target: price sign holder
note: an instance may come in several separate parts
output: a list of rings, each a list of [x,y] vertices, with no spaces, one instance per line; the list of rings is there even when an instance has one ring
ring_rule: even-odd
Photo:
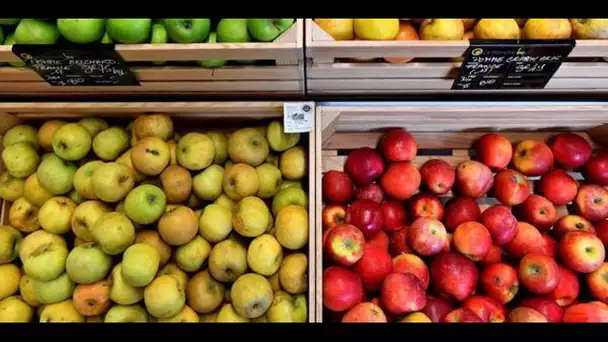
[[[315,113],[315,102],[285,102],[283,110],[284,114],[283,119],[284,132],[289,133],[302,133],[311,132],[313,128],[313,120]]]
[[[80,45],[63,43],[53,44],[54,45],[14,44],[11,51],[24,62],[27,67],[35,71],[52,86],[140,86],[139,81],[127,66],[124,60],[115,50],[115,44],[84,44]]]
[[[484,40],[472,39],[458,74],[452,86],[452,90],[484,90],[507,89],[543,89],[569,55],[576,44],[576,40]]]

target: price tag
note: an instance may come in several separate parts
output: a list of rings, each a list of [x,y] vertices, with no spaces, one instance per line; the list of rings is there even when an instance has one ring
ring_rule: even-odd
[[[566,59],[576,44],[575,40],[474,40],[470,41],[470,46],[465,54],[465,58],[451,89],[464,90],[519,89],[543,89]]]
[[[44,45],[15,44],[12,48],[13,53],[26,63],[26,67],[35,71],[52,86],[136,86],[140,85],[137,79],[114,48],[114,44],[94,44],[80,45],[63,43],[65,44]]]
[[[315,114],[315,107],[314,102],[296,102],[292,103],[286,102],[284,105],[284,129],[286,133],[300,133],[311,132],[313,128],[313,117]]]

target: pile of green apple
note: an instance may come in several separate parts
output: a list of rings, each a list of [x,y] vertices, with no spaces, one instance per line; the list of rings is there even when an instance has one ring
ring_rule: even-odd
[[[309,236],[308,197],[305,191],[308,157],[299,133],[285,133],[280,121],[231,130],[176,132],[171,117],[163,113],[139,115],[125,127],[94,117],[87,117],[78,121],[48,120],[39,125],[18,124],[3,135],[2,161],[5,170],[0,177],[0,196],[10,207],[6,221],[0,228],[0,322],[307,322],[308,257],[307,250]]]
[[[121,18],[113,19],[91,18],[62,18],[58,19],[0,19],[0,40],[4,45],[21,44],[55,44],[62,39],[77,44],[106,43],[131,44],[206,43],[235,43],[260,42],[272,42],[292,26],[295,20],[291,18],[283,19],[220,19],[214,24],[210,18],[188,19],[155,19],[145,18],[127,19]],[[205,68],[216,68],[225,65],[228,61],[220,60],[205,60],[198,63]],[[23,62],[12,62],[12,66],[23,66]]]

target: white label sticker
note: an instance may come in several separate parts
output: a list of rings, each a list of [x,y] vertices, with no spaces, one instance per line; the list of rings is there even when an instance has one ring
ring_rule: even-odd
[[[311,132],[313,128],[313,118],[315,111],[314,102],[296,102],[290,103],[286,102],[284,105],[284,131],[287,133],[302,133]]]

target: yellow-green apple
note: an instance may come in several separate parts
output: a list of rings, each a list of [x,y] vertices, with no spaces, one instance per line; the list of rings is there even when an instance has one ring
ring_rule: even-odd
[[[56,234],[63,234],[70,231],[72,217],[77,206],[70,198],[64,197],[54,197],[44,203],[38,213],[38,218],[40,225],[43,229]]]
[[[481,215],[481,211],[476,201],[470,197],[454,197],[449,200],[446,203],[444,211],[444,221],[446,229],[450,232],[454,232],[457,226],[468,221],[477,221]]]
[[[308,205],[308,198],[306,193],[303,189],[295,187],[290,187],[281,190],[276,194],[272,201],[271,208],[272,206],[272,214],[276,216],[282,209],[290,205],[298,205],[306,209]]]
[[[608,217],[608,191],[601,186],[593,184],[584,184],[579,189],[579,191],[574,200],[574,206],[579,215],[593,223],[601,221]]]
[[[555,288],[547,297],[553,299],[558,305],[562,307],[566,307],[574,303],[575,300],[578,299],[580,286],[577,274],[576,274],[562,265],[558,265],[559,272],[559,276],[558,284]]]
[[[38,299],[41,304],[52,304],[60,302],[72,297],[75,288],[75,284],[69,277],[67,273],[63,273],[58,277],[49,281],[35,280],[35,291]]]
[[[4,226],[0,226],[0,264],[9,263],[16,259],[19,253],[19,249],[23,240],[23,235],[17,230],[7,225],[2,225]]]
[[[274,120],[268,124],[266,136],[268,140],[269,145],[272,150],[278,152],[282,152],[297,145],[300,140],[300,133],[286,133],[281,122],[277,120]]]
[[[53,195],[61,195],[66,194],[73,189],[73,176],[77,170],[77,166],[75,163],[63,160],[53,153],[44,155],[37,171],[37,177],[40,184],[45,191]]]
[[[236,232],[245,237],[256,237],[264,233],[270,223],[271,216],[267,206],[264,201],[257,197],[253,196],[247,196],[239,201],[233,211],[233,227]],[[289,219],[295,219],[292,215]],[[291,222],[290,223],[295,224],[295,222]]]
[[[518,209],[519,212],[523,221],[528,222],[539,230],[546,231],[552,228],[557,219],[557,214],[555,206],[546,197],[534,194],[528,197],[521,205]],[[607,209],[608,207],[608,201],[607,203]]]
[[[77,123],[68,123],[59,128],[54,134],[52,142],[53,150],[55,154],[64,160],[73,161],[81,160],[88,154],[92,144],[92,137],[88,130],[83,126]]]
[[[119,127],[111,127],[102,131],[93,138],[92,147],[95,154],[103,161],[115,161],[129,146],[129,137],[123,129]]]
[[[476,314],[483,322],[496,323],[501,323],[505,322],[507,313],[504,306],[496,301],[490,297],[481,295],[474,295],[465,301],[462,308],[467,308]]]
[[[213,164],[205,169],[197,175],[193,177],[192,182],[193,190],[197,197],[206,201],[212,201],[218,198],[222,193],[224,173],[224,169],[222,166]],[[260,188],[262,186],[260,178]]]
[[[104,253],[111,255],[117,255],[123,253],[128,247],[132,245],[135,240],[135,229],[133,224],[125,214],[117,212],[109,212],[100,217],[90,229],[90,231],[94,239],[100,246]]]
[[[40,127],[38,131],[38,140],[42,148],[47,152],[52,152],[52,139],[55,133],[59,128],[68,122],[61,120],[50,120],[43,123]]]
[[[596,230],[592,224],[587,220],[577,215],[566,215],[557,220],[553,228],[553,233],[558,239],[562,237],[567,233],[571,231],[585,231],[596,235]]]
[[[256,273],[269,277],[276,273],[279,269],[283,259],[283,251],[282,247],[276,238],[269,234],[263,234],[253,239],[248,247],[247,258],[248,266]]]
[[[516,230],[517,232],[514,238],[508,243],[504,245],[506,252],[512,257],[517,258],[521,258],[527,254],[532,253],[541,253],[545,244],[544,240],[538,229],[526,222],[518,222]]]
[[[36,172],[36,170],[39,166],[40,162],[40,158],[32,145],[25,142],[19,142],[4,148],[2,152],[2,162],[8,173],[15,178],[25,178]]]
[[[94,195],[101,200],[108,203],[113,203],[121,201],[133,188],[134,184],[134,181],[131,170],[125,165],[114,162],[110,162],[99,166],[94,170],[91,181]]]
[[[456,168],[455,187],[459,194],[465,196],[476,198],[479,198],[485,195],[491,189],[494,182],[494,178],[490,169],[485,165],[479,162],[472,160],[461,162]]]
[[[324,250],[328,258],[329,258],[334,262],[346,266],[351,266],[353,265],[362,258],[365,250],[365,239],[361,231],[353,225],[347,224],[339,224],[330,229],[324,241]]]
[[[90,284],[105,279],[112,267],[112,258],[104,253],[98,244],[94,243],[86,243],[78,246],[71,250],[66,262],[66,272],[73,281],[79,284]]]
[[[433,218],[441,221],[444,216],[444,208],[442,203],[438,196],[434,194],[428,193],[418,193],[411,197],[409,202],[410,208],[410,217],[414,220],[421,217]]]
[[[492,298],[500,303],[505,304],[511,301],[519,291],[519,284],[517,271],[510,264],[499,262],[487,266],[483,269],[480,275],[480,282],[485,293]]]
[[[0,198],[1,198],[7,201],[12,202],[21,197],[24,197],[25,179],[21,178],[16,178],[12,176],[7,172],[3,172],[0,176]]]
[[[446,244],[447,236],[446,230],[442,222],[436,219],[422,217],[415,220],[410,226],[408,234],[408,243],[410,247],[420,255],[427,256],[439,254]]]
[[[66,247],[61,244],[42,244],[35,249],[22,261],[24,270],[27,275],[39,281],[47,282],[57,278],[64,273],[68,256],[68,251]]]
[[[89,201],[86,201],[76,207],[72,215],[71,222],[71,228],[76,237],[84,241],[93,242],[94,240],[91,230],[98,219],[106,213],[110,212],[111,208],[101,201],[93,200]]]
[[[487,228],[495,244],[501,246],[508,243],[513,240],[517,233],[517,220],[508,207],[501,205],[493,205],[485,210],[481,215],[479,222]]]
[[[231,209],[219,204],[210,204],[204,208],[198,222],[199,232],[206,240],[212,243],[217,243],[222,241],[228,237],[232,230],[232,216],[233,214]]]
[[[394,273],[411,273],[419,279],[422,286],[425,290],[428,288],[429,282],[429,273],[428,269],[423,260],[414,254],[402,254],[397,256],[392,259]]]
[[[131,155],[132,163],[135,169],[145,175],[150,176],[156,176],[162,173],[163,170],[169,165],[170,159],[170,152],[167,143],[159,137],[147,137],[137,141],[139,142],[131,149]]]
[[[274,197],[278,191],[282,182],[282,173],[275,165],[264,163],[256,167],[256,171],[258,175],[259,183],[259,188],[257,194],[257,196],[263,199],[268,199]]]
[[[340,266],[330,266],[323,271],[323,282],[322,287],[323,303],[326,308],[333,312],[344,312],[351,309],[356,305],[364,301],[364,291],[362,282],[358,274],[347,268]]]
[[[135,182],[138,183],[145,179],[146,176],[135,169],[135,167],[133,166],[131,154],[132,150],[131,148],[124,153],[117,159],[116,158],[116,163],[121,164],[127,167],[128,167],[132,174],[132,176]]]
[[[521,301],[519,305],[525,307],[527,307],[535,310],[542,314],[546,318],[549,323],[561,323],[564,311],[556,302],[556,301],[549,298],[541,297],[528,297]]]
[[[144,243],[137,243],[127,248],[123,255],[121,266],[121,275],[126,284],[136,287],[142,287],[150,284],[155,277],[159,267],[160,261],[160,256],[156,248]],[[171,278],[175,279],[177,285],[177,278]]]
[[[308,170],[307,163],[307,155],[305,149],[301,146],[297,146],[289,149],[283,152],[280,157],[279,162],[279,167],[280,171],[285,179],[292,180],[300,180],[306,175]]]
[[[590,159],[592,152],[592,148],[585,138],[577,134],[569,132],[563,132],[554,137],[550,143],[550,147],[557,164],[566,169],[577,169],[583,166]]]
[[[19,198],[10,206],[8,214],[8,221],[9,225],[15,228],[24,233],[30,233],[40,228],[40,224],[38,220],[38,214],[39,208],[35,207],[24,198]]]
[[[104,316],[104,323],[148,323],[150,320],[148,313],[141,305],[137,304],[130,305],[116,305],[112,306]],[[119,18],[114,20],[120,20]]]
[[[0,301],[0,311],[4,313],[0,318],[0,322],[5,323],[27,323],[31,322],[34,313],[32,308],[19,296],[10,296]]]
[[[162,189],[156,186],[148,184],[144,184],[137,187],[128,194],[125,200],[125,212],[127,215],[133,222],[141,224],[151,224],[160,218],[164,214],[166,203],[166,197]]]
[[[148,137],[157,137],[163,140],[167,140],[174,134],[174,128],[172,120],[168,115],[156,113],[157,114],[151,114],[139,115],[133,123],[133,128],[134,134],[138,140]]]
[[[368,147],[363,147],[352,150],[348,155],[344,165],[344,171],[356,185],[361,187],[371,183],[382,176],[385,170],[385,164],[380,154],[373,149]],[[389,176],[388,180],[396,181],[399,179],[393,179],[398,176],[398,170],[394,170],[392,175]],[[397,163],[395,168],[403,170],[404,166],[398,166],[406,164]],[[386,190],[385,186],[382,187]]]
[[[451,252],[443,252],[436,256],[431,263],[430,268],[431,280],[439,292],[447,298],[453,299],[459,302],[463,302],[475,292],[479,277],[478,270],[474,263],[469,259],[459,254]]]
[[[527,139],[518,143],[515,148],[513,154],[513,165],[516,170],[527,176],[540,176],[548,172],[553,167],[554,161],[554,157],[552,152],[545,142]]]
[[[560,239],[558,247],[558,251],[560,259],[565,266],[574,271],[580,273],[590,273],[600,268],[604,262],[605,254],[605,249],[601,240],[592,233],[580,231],[569,232]]]
[[[561,169],[554,169],[543,175],[537,185],[537,190],[539,194],[544,196],[555,205],[566,205],[576,198],[578,190],[578,184],[575,179],[571,177],[568,173]]]
[[[259,177],[255,169],[249,165],[241,163],[238,163],[227,169],[226,168],[223,175],[222,186],[224,193],[232,200],[238,201],[245,197],[257,194],[259,187]]]
[[[209,136],[205,134],[196,132],[192,132],[187,134],[180,139],[177,145],[176,151],[176,155],[178,163],[185,168],[192,171],[202,170],[210,165],[214,162],[216,153],[215,148],[215,144]]]
[[[267,157],[270,151],[269,144],[265,136],[260,133],[256,128],[242,128],[232,133],[228,140],[228,154],[231,160],[237,163],[243,163],[254,167],[262,164]]]
[[[65,240],[62,236],[55,234],[50,233],[43,230],[38,230],[25,236],[23,240],[19,249],[19,257],[22,262],[26,259],[37,249],[43,245],[60,245],[67,249],[67,244]]]
[[[96,199],[92,184],[92,177],[95,170],[100,166],[105,163],[99,160],[93,160],[95,161],[90,161],[79,167],[73,177],[73,185],[75,190],[83,197],[87,199]]]
[[[521,306],[523,307],[518,307],[514,309],[510,312],[508,317],[508,321],[512,323],[547,323],[548,321],[546,317],[542,314],[536,310],[529,307],[525,307]]]
[[[176,264],[184,271],[192,273],[197,272],[203,265],[206,261],[212,248],[211,244],[198,234],[195,237],[186,243],[179,246],[176,250],[174,255]]]
[[[493,193],[497,200],[508,206],[514,206],[522,203],[532,194],[529,183],[525,176],[519,172],[511,169],[508,169],[498,172],[494,181],[494,189]]]
[[[413,160],[416,155],[418,150],[418,146],[413,135],[403,129],[394,129],[382,135],[379,144],[379,149],[387,161],[392,162],[401,162]]]
[[[552,292],[557,286],[560,280],[560,274],[558,266],[555,260],[548,256],[536,253],[530,253],[523,257],[518,267],[518,277],[522,285],[529,291],[538,295],[546,295]]]
[[[123,279],[121,274],[122,268],[121,264],[117,264],[112,270],[108,278],[109,282],[110,292],[109,296],[112,301],[120,306],[121,305],[131,305],[136,303],[143,299],[143,293],[144,289],[132,286],[127,284]]]
[[[456,250],[468,258],[474,261],[479,261],[483,260],[490,250],[492,243],[492,238],[487,228],[483,225],[477,222],[471,222],[473,221],[463,223],[457,227],[453,235],[453,244]]]
[[[224,163],[228,156],[228,139],[225,134],[215,131],[208,131],[207,134],[214,144],[215,148],[215,154],[214,163],[219,165]]]
[[[86,117],[77,122],[82,126],[90,133],[91,137],[95,137],[100,132],[108,128],[109,128],[109,124],[104,120],[100,118],[96,117]]]
[[[489,167],[493,171],[499,171],[508,167],[513,155],[513,151],[512,144],[506,136],[495,133],[488,133],[480,137],[475,143],[475,155],[478,161]]]
[[[40,149],[40,145],[38,137],[38,132],[33,126],[29,125],[19,124],[11,128],[5,133],[2,141],[5,148],[11,145],[22,142],[31,144],[35,151],[37,151]]]
[[[445,161],[440,159],[430,159],[423,164],[420,168],[421,182],[422,186],[435,194],[440,195],[448,193],[453,187],[455,180],[455,171],[453,167]]]
[[[208,269],[213,278],[224,283],[232,283],[241,275],[245,273],[247,269],[247,250],[243,245],[230,239],[228,239],[214,245],[208,259]]]

